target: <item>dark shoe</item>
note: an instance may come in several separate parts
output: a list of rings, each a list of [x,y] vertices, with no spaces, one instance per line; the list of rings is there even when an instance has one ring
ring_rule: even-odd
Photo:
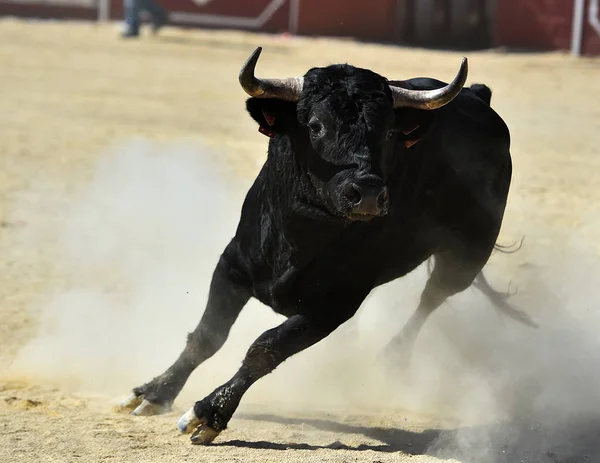
[[[135,38],[139,36],[139,31],[136,31],[128,29],[121,32],[121,37],[124,38]]]
[[[164,9],[159,15],[155,16],[152,17],[152,33],[156,34],[162,27],[168,23],[168,12]]]

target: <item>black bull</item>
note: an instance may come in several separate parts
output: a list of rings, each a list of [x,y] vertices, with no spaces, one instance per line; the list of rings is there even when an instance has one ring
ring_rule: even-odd
[[[526,315],[512,308],[488,285],[481,272],[493,250],[501,226],[511,179],[510,135],[506,124],[490,106],[491,91],[484,84],[463,88],[467,71],[466,60],[451,85],[427,77],[392,83],[374,72],[345,65],[310,69],[302,79],[257,79],[253,72],[261,49],[257,49],[240,73],[240,84],[251,96],[246,107],[264,134],[271,136],[267,160],[246,197],[235,236],[224,250],[214,271],[205,313],[176,362],[160,376],[137,388],[122,405],[136,415],[156,414],[169,409],[193,370],[221,348],[244,305],[253,296],[288,319],[279,326],[264,332],[250,347],[238,372],[180,418],[179,430],[192,433],[193,443],[209,443],[225,428],[248,387],[290,357],[325,338],[353,316],[369,293],[376,287],[406,274],[433,256],[434,265],[417,309],[401,332],[390,343],[386,353],[398,362],[405,362],[418,333],[429,315],[451,296],[475,283],[505,314],[532,325]]]

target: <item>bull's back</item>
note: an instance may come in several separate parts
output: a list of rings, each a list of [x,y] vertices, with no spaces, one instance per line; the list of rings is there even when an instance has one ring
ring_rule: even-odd
[[[512,171],[510,152],[510,134],[506,123],[487,102],[484,90],[478,89],[479,95],[466,87],[458,97],[446,106],[436,111],[434,120],[426,136],[415,147],[414,156],[421,161],[420,171],[424,180],[420,196],[424,202],[422,206],[427,209],[440,240],[445,239],[459,241],[473,240],[492,241],[497,237],[501,224],[511,181]],[[431,79],[412,79],[411,86],[416,89],[432,89],[441,87],[445,83]]]

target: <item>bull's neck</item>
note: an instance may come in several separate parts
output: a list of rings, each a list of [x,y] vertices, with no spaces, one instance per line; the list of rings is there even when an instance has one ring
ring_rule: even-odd
[[[267,170],[267,193],[276,231],[286,242],[297,265],[302,265],[309,261],[333,240],[344,231],[346,224],[343,219],[333,216],[325,209],[319,205],[316,199],[316,192],[310,179],[306,168],[294,153],[289,140],[282,137],[277,137],[270,142]]]

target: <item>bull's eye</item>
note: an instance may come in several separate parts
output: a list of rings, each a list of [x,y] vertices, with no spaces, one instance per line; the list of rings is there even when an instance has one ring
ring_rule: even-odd
[[[323,129],[323,125],[317,120],[312,119],[309,123],[308,126],[310,130],[313,135],[317,135],[321,133]]]
[[[388,130],[386,134],[386,140],[390,140],[393,136],[394,132],[393,130]]]

